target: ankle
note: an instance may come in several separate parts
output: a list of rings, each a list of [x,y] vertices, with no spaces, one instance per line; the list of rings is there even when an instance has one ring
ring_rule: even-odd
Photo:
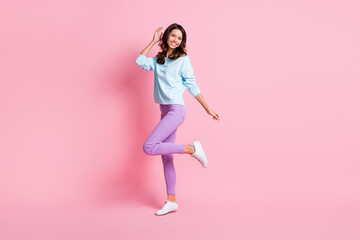
[[[192,155],[190,154],[193,154],[195,152],[195,148],[193,146],[189,145],[185,145],[184,148],[184,153]]]
[[[175,194],[168,194],[167,199],[168,200],[172,202],[175,202],[176,201]]]

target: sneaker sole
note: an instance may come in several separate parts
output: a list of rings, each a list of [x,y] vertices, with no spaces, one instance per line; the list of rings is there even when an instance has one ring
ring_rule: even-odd
[[[204,158],[205,156],[205,161],[200,163],[202,164],[202,165],[205,169],[208,165],[208,163],[206,155],[201,145],[200,141],[196,141],[193,143],[196,143],[196,147],[199,147],[199,149],[203,154]]]
[[[159,213],[155,212],[155,215],[159,216],[166,215],[166,214],[175,212],[179,209],[178,208],[174,210],[171,210],[171,211],[161,214],[157,214]]]

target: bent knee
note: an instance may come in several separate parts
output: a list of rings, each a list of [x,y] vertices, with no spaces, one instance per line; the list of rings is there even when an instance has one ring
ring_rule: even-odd
[[[155,144],[150,144],[152,143],[145,142],[143,146],[143,150],[145,154],[149,155],[153,155],[153,151]]]

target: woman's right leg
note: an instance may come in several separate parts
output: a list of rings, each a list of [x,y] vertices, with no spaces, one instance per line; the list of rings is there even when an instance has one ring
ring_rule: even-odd
[[[184,144],[177,144],[169,142],[165,142],[165,138],[166,139],[184,122],[186,114],[184,105],[177,105],[160,105],[162,116],[160,121],[154,129],[144,144],[143,147],[144,152],[149,155],[164,155],[177,153],[180,154],[184,153]]]

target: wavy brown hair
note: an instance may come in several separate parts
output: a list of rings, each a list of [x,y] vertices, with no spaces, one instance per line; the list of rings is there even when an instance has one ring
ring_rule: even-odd
[[[184,28],[180,25],[176,23],[174,23],[169,26],[166,29],[158,45],[159,45],[162,51],[157,53],[157,63],[162,64],[166,63],[165,62],[165,57],[169,49],[169,47],[167,43],[168,37],[170,33],[173,29],[179,29],[182,33],[182,40],[179,46],[173,50],[173,54],[169,56],[169,59],[173,60],[177,59],[183,55],[187,55],[186,46],[186,33]]]

